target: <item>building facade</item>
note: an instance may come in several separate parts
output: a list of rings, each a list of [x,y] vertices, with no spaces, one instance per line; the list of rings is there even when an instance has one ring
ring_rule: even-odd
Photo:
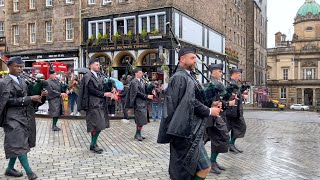
[[[0,58],[3,59],[4,59],[4,53],[6,50],[6,40],[5,36],[6,38],[5,31],[5,15],[4,10],[5,4],[4,0],[0,0]],[[5,64],[1,61],[0,62],[0,71],[3,71],[7,69],[6,68]],[[2,74],[4,72],[0,73]]]
[[[93,0],[89,1],[83,0],[82,9],[83,39],[83,43],[81,47],[82,59],[82,66],[85,66],[89,58],[96,57],[106,66],[110,65],[113,67],[112,76],[120,78],[125,72],[125,67],[128,61],[133,65],[142,67],[144,71],[148,72],[149,78],[156,77],[161,80],[166,80],[167,75],[162,73],[168,66],[170,74],[178,62],[176,49],[177,45],[169,28],[171,25],[172,31],[177,38],[182,46],[191,46],[196,48],[200,58],[205,64],[218,63],[225,63],[225,37],[223,33],[223,8],[215,8],[218,7],[223,7],[223,1],[212,1],[208,0],[197,2],[183,0],[179,1],[169,0],[160,0],[158,1],[146,0],[135,1],[131,0],[112,0],[108,1],[98,0]],[[209,72],[201,62],[198,62],[198,68],[205,76],[209,76]],[[206,82],[200,74],[198,77],[201,82]],[[231,64],[234,67],[238,64]]]
[[[316,105],[316,101],[320,101],[320,67],[319,65],[320,61],[319,56],[320,58],[320,5],[314,0],[306,0],[304,4],[299,9],[294,20],[294,34],[291,41],[286,41],[286,35],[279,32],[275,34],[275,43],[276,47],[268,49],[268,85],[271,98],[275,99],[279,99],[288,105],[299,103],[314,106]]]
[[[80,39],[80,30],[79,7],[80,5],[78,0],[64,0],[60,1],[48,0],[43,0],[39,1],[33,0],[5,0],[5,5],[4,9],[5,13],[5,26],[7,50],[6,57],[17,56],[21,56],[25,62],[26,71],[30,71],[34,68],[32,64],[39,61],[54,61],[66,63],[70,71],[78,67]]]

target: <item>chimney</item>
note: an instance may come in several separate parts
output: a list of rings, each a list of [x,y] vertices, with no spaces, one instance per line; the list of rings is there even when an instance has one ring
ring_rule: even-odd
[[[282,38],[281,40],[282,34],[281,32],[277,32],[275,35],[275,47],[277,47],[281,45],[281,42]]]

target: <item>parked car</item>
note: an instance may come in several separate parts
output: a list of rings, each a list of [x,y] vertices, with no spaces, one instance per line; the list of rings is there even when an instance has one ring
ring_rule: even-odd
[[[305,110],[309,110],[310,109],[309,106],[301,104],[294,104],[290,106],[290,109],[295,110],[303,110],[301,111]]]

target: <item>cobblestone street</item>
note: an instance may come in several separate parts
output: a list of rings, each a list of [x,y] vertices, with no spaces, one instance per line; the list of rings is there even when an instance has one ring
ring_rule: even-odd
[[[142,142],[134,141],[135,125],[132,119],[129,124],[117,120],[111,121],[111,128],[104,131],[100,134],[98,144],[105,150],[103,154],[97,155],[92,153],[88,150],[91,137],[86,131],[86,125],[84,120],[59,120],[58,125],[62,129],[59,133],[51,131],[51,119],[37,119],[37,146],[28,154],[31,167],[40,179],[117,179],[121,180],[132,179],[168,179],[168,169],[169,149],[168,145],[161,145],[156,143],[159,122],[152,122],[144,127],[142,132],[146,139]],[[210,173],[207,179],[217,179],[221,180],[228,179],[320,179],[319,139],[320,135],[320,125],[319,114],[312,112],[246,112],[247,133],[245,138],[237,140],[236,144],[245,152],[241,154],[228,153],[219,155],[218,161],[228,169],[219,175]],[[3,146],[3,129],[0,132],[1,138],[0,161],[1,172],[0,179],[7,179],[3,174],[8,162],[4,157]],[[15,169],[24,171],[20,164],[16,163]],[[210,146],[208,142],[207,148],[209,153]],[[292,121],[295,117],[297,121]],[[25,179],[25,177],[16,179]]]

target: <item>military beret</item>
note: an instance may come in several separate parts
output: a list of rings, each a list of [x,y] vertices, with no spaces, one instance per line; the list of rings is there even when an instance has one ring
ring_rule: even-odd
[[[232,74],[236,72],[238,72],[242,73],[242,69],[231,69],[230,72],[230,74]]]
[[[143,68],[137,67],[133,69],[133,72],[136,73],[143,70],[141,69]]]
[[[223,70],[223,66],[225,65],[222,64],[213,64],[209,65],[209,67],[210,72],[213,70],[217,70],[218,69]]]
[[[96,62],[99,62],[98,58],[93,58],[89,60],[89,67],[92,63]]]
[[[9,58],[8,62],[7,60],[7,66],[9,66],[13,63],[19,64],[23,64],[25,62],[23,62],[21,57],[19,56],[14,57]]]
[[[191,47],[184,47],[186,48],[181,48],[179,52],[178,53],[178,57],[179,61],[182,56],[187,54],[190,53],[196,54],[196,49]]]

